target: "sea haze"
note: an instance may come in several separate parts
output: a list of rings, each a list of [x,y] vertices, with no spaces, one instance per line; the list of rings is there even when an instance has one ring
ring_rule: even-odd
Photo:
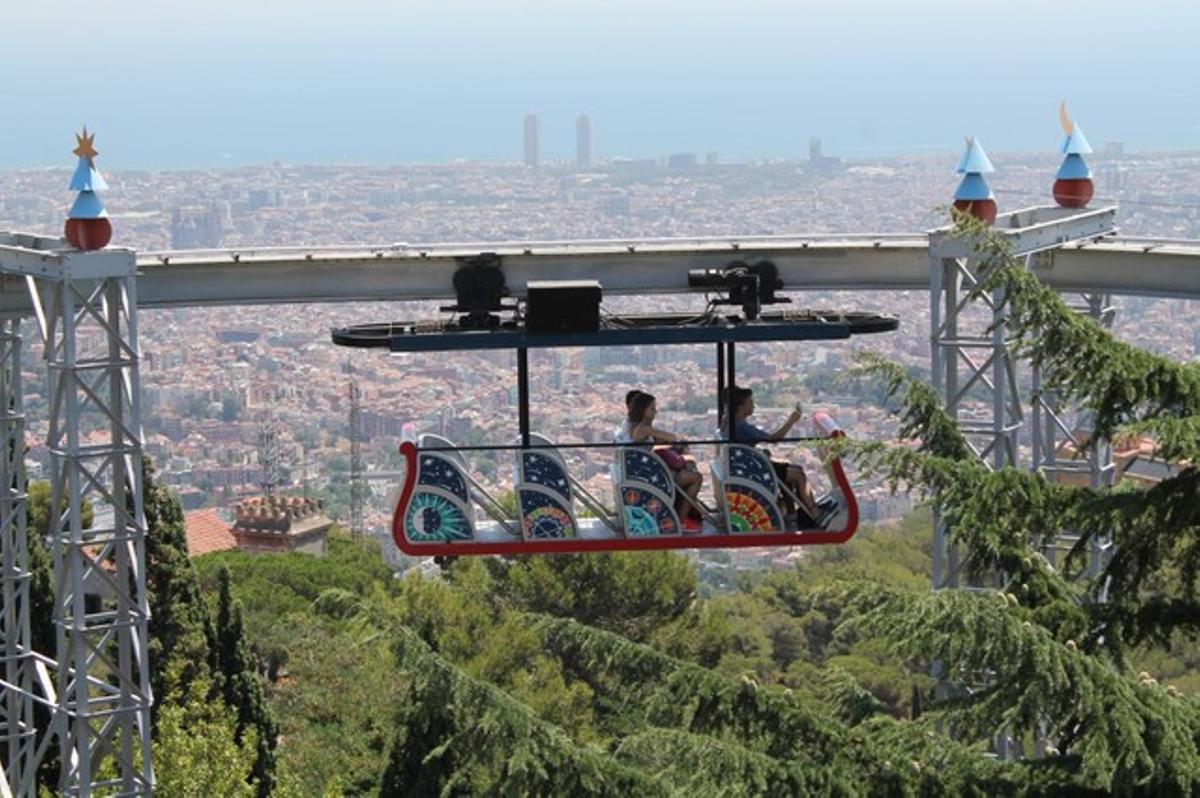
[[[106,168],[199,168],[270,162],[443,162],[455,159],[518,160],[524,114],[538,113],[543,160],[573,156],[575,116],[591,115],[596,156],[648,157],[678,152],[719,152],[722,160],[804,157],[810,136],[822,136],[826,154],[856,157],[958,151],[965,135],[978,135],[991,151],[1052,149],[1058,142],[1057,104],[1065,98],[1094,145],[1121,140],[1128,149],[1200,149],[1200,55],[1192,40],[1200,25],[1200,7],[1192,2],[1010,2],[1002,4],[851,2],[551,0],[412,0],[406,3],[227,0],[182,5],[123,0],[102,4],[69,2],[16,4],[0,12],[0,81],[7,111],[0,132],[0,169],[67,164],[74,130],[86,123],[101,133],[96,141]]]

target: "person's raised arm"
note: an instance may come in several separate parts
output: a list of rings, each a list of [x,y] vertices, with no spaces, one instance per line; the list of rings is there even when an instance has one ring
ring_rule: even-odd
[[[801,404],[797,402],[793,411],[781,426],[769,435],[768,439],[771,443],[777,441],[786,436],[788,433],[802,417],[802,409]]]

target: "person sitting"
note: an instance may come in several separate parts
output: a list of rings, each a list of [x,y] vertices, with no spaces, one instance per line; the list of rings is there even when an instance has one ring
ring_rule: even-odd
[[[631,434],[631,424],[629,416],[634,399],[644,393],[640,390],[635,388],[628,391],[625,396],[626,416],[622,423],[615,431],[613,437],[615,443],[622,444],[630,444],[634,443]]]
[[[654,426],[657,410],[656,399],[653,395],[640,391],[627,394],[628,406],[627,419],[618,436],[618,442],[626,442],[637,445],[670,444],[654,448],[670,470],[679,489],[676,493],[676,510],[686,531],[700,531],[699,501],[698,496],[704,479],[694,464],[682,456],[685,445],[679,436]],[[619,440],[627,436],[627,441]]]
[[[749,422],[748,418],[755,412],[754,391],[734,386],[732,390],[733,421],[732,442],[750,445],[780,441],[802,418],[802,406],[798,401],[793,411],[775,431],[769,432]],[[823,513],[817,502],[806,474],[801,467],[785,461],[770,459],[777,477],[799,501],[813,523],[820,525]],[[786,513],[794,510],[789,492],[783,491],[780,500]],[[721,431],[722,435],[728,434],[728,426],[723,420]]]

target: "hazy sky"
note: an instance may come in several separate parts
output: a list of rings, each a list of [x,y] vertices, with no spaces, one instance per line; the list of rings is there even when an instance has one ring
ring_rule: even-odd
[[[72,165],[73,131],[85,123],[97,131],[102,168],[187,168],[256,163],[399,162],[520,159],[523,114],[539,113],[543,158],[573,156],[575,116],[590,113],[597,156],[647,156],[717,150],[723,159],[804,156],[809,136],[820,135],[828,154],[859,156],[908,152],[957,152],[965,135],[977,135],[991,151],[1053,149],[1060,139],[1056,106],[1064,98],[1094,145],[1118,139],[1132,149],[1200,149],[1200,4],[1192,0],[1125,2],[1072,0],[809,2],[802,0],[541,0],[204,0],[115,0],[84,2],[9,0],[0,13],[0,168]]]

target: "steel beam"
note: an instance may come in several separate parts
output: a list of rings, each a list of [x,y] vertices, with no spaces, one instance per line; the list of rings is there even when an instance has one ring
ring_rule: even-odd
[[[606,294],[687,293],[686,271],[695,268],[719,268],[736,259],[774,259],[788,291],[846,289],[870,291],[927,290],[929,286],[928,237],[915,235],[886,235],[513,243],[166,252],[140,254],[137,259],[140,305],[146,307],[442,299],[454,298],[452,276],[461,259],[493,251],[502,257],[509,288],[520,295],[529,279],[584,277],[601,280]],[[1094,233],[1102,213],[1089,236],[1060,243],[1050,221],[1041,221],[1023,242],[1022,252],[1044,250],[1034,265],[1039,278],[1058,290],[1200,299],[1200,242],[1111,239]],[[30,271],[43,267],[58,240],[0,233],[0,264],[22,264]],[[0,313],[31,313],[23,281],[0,273]],[[1018,211],[1003,218],[1028,218],[1029,211]]]

